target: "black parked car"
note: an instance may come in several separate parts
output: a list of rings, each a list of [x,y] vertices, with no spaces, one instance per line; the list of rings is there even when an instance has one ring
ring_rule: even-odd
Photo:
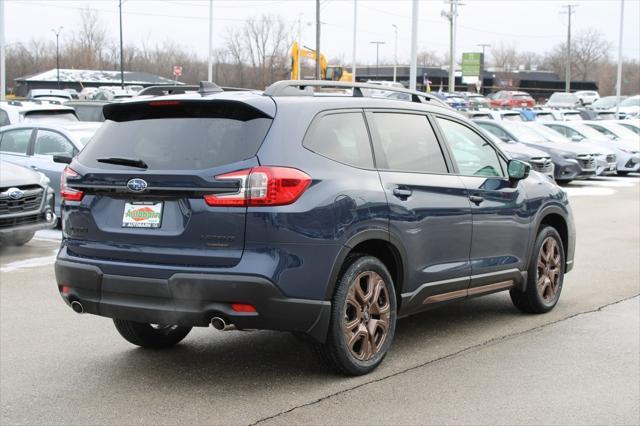
[[[398,318],[459,300],[508,290],[515,306],[523,312],[544,313],[554,308],[561,294],[564,274],[573,267],[575,239],[572,215],[565,191],[518,159],[510,159],[474,124],[427,94],[396,88],[382,89],[411,95],[412,103],[362,95],[365,89],[381,90],[377,85],[320,81],[281,81],[260,92],[227,92],[204,85],[200,93],[147,99],[107,105],[104,110],[107,121],[91,141],[70,163],[63,175],[63,241],[54,267],[60,295],[74,310],[112,318],[121,336],[135,345],[158,348],[172,346],[184,339],[193,327],[283,330],[308,336],[326,361],[345,374],[364,374],[379,366],[391,346]],[[326,87],[343,89],[316,93]]]
[[[0,245],[23,245],[30,241],[37,230],[54,227],[57,219],[54,210],[54,192],[49,185],[49,179],[42,174],[27,168],[4,161],[0,161]]]

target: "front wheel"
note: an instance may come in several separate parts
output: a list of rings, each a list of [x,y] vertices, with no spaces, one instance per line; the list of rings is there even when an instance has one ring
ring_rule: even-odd
[[[118,319],[113,319],[114,323],[117,330],[124,339],[135,345],[147,348],[153,348],[157,349],[170,347],[175,345],[184,339],[190,331],[192,327],[184,327],[176,325],[163,325],[142,323]]]
[[[559,300],[563,284],[565,258],[562,240],[554,227],[546,226],[540,230],[535,243],[527,275],[527,286],[524,292],[517,289],[511,289],[510,294],[513,304],[521,311],[527,313],[544,313],[553,309]]]
[[[371,372],[382,362],[393,340],[396,322],[396,297],[392,279],[385,265],[375,257],[367,256],[351,256],[347,261],[347,266],[338,281],[332,302],[332,309],[327,341],[318,347],[321,357],[336,370],[344,374],[353,375],[362,375]]]

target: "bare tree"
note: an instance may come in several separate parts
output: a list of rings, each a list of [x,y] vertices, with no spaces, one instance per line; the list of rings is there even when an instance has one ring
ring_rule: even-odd
[[[424,67],[439,67],[443,65],[444,61],[436,52],[432,51],[422,51],[417,54],[417,65]]]
[[[516,58],[516,62],[519,66],[523,66],[525,69],[530,70],[536,68],[543,63],[543,58],[540,54],[530,51],[526,51],[521,53],[517,54]]]
[[[516,48],[514,44],[508,44],[500,43],[500,44],[491,48],[492,63],[494,67],[501,71],[510,71],[517,68],[517,52]]]
[[[607,59],[608,53],[611,48],[611,43],[605,40],[602,34],[598,30],[592,29],[587,29],[577,34],[574,40],[572,48],[572,74],[581,80],[585,80],[594,78],[598,66],[603,60]]]

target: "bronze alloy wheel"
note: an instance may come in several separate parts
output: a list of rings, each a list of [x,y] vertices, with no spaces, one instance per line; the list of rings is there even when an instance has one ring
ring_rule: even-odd
[[[541,246],[537,262],[537,288],[540,296],[546,304],[554,301],[560,285],[561,279],[562,258],[559,245],[553,237],[550,236],[546,238]]]
[[[360,361],[366,361],[374,357],[382,347],[388,335],[391,312],[390,300],[384,280],[377,272],[367,271],[358,275],[350,284],[344,307],[343,332],[346,344],[353,356]]]

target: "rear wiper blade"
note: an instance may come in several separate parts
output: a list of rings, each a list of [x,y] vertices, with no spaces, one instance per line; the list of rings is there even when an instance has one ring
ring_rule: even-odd
[[[128,166],[142,168],[147,169],[148,165],[144,161],[140,159],[120,157],[108,157],[104,158],[99,158],[95,160],[98,162],[112,164]]]

